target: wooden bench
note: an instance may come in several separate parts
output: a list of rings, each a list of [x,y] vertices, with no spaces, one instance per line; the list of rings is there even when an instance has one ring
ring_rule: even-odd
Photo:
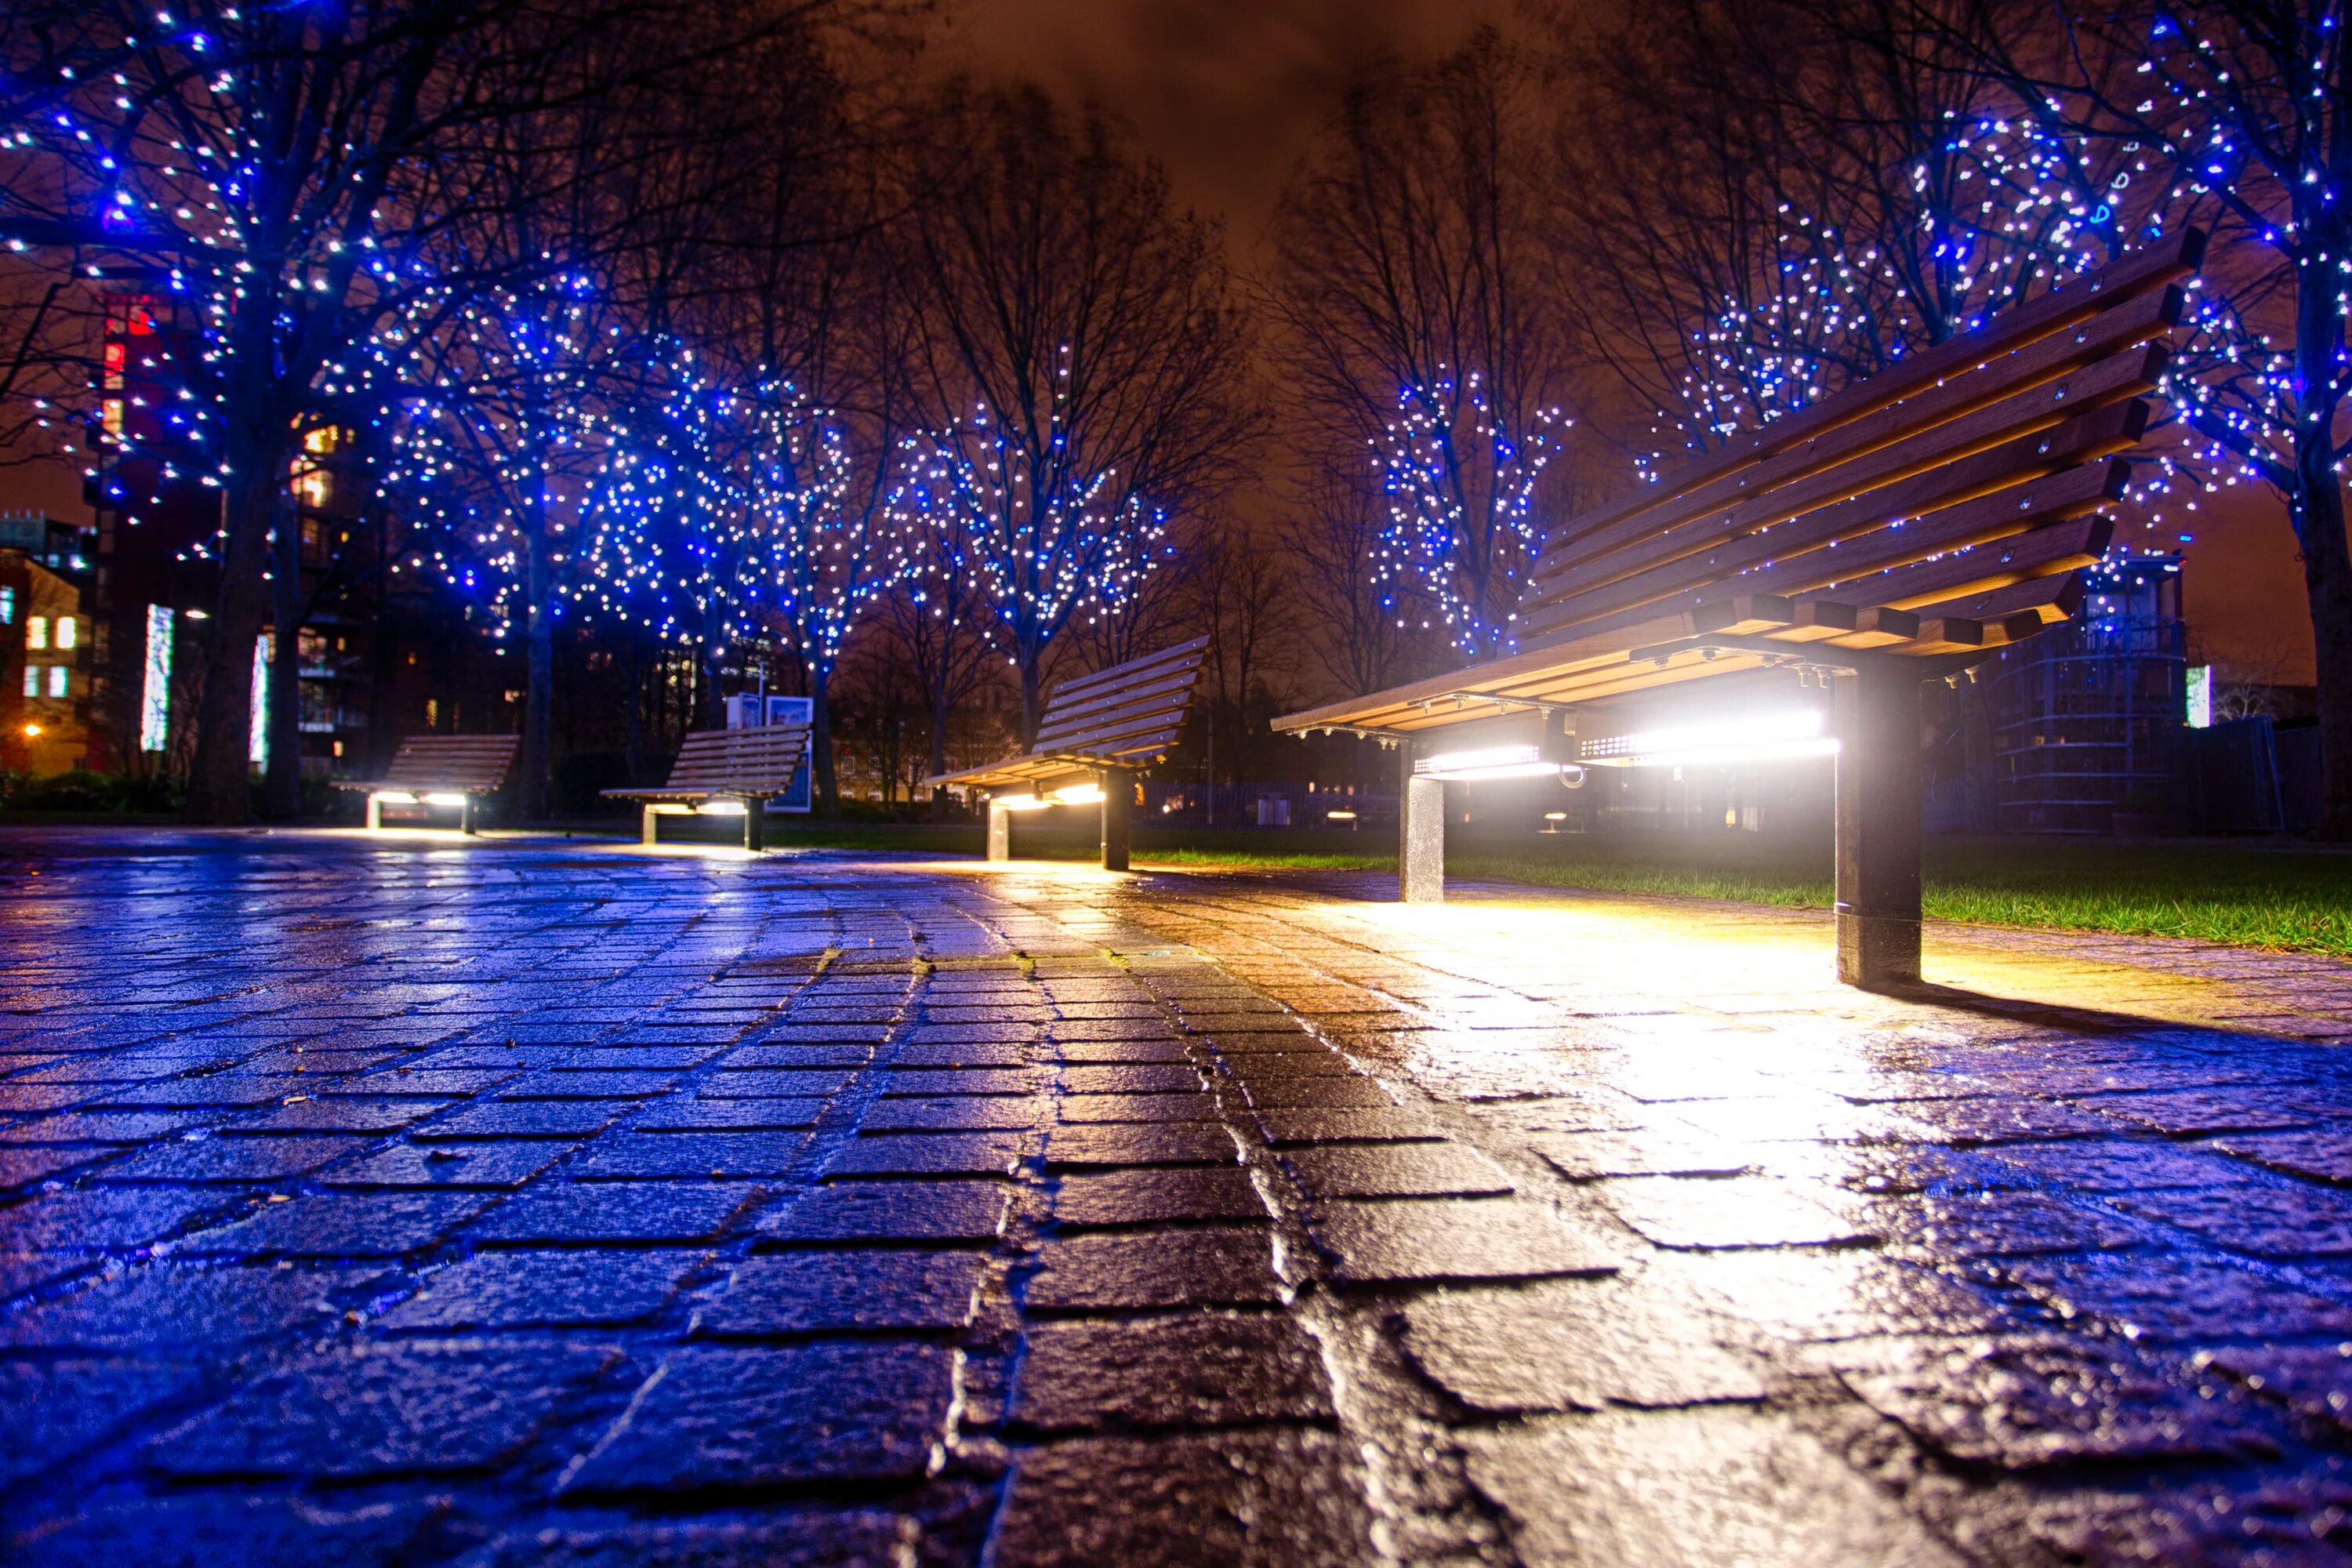
[[[1444,779],[1691,757],[1729,750],[1834,749],[1836,919],[1840,978],[1868,986],[1909,983],[1919,975],[1922,689],[2077,612],[2080,573],[2107,549],[2128,453],[2141,438],[2183,300],[2176,285],[2200,265],[2203,236],[2187,231],[1996,317],[1986,328],[1917,353],[1863,383],[1690,460],[1658,482],[1559,529],[1530,574],[1517,610],[1517,651],[1452,674],[1280,718],[1277,731],[1359,732],[1401,747],[1405,759],[1400,854],[1402,897],[1416,902],[1443,897]],[[1696,726],[1726,745],[1691,747],[1688,713],[1675,753],[1628,710],[1664,705],[1643,695],[1703,679],[1739,681]],[[1827,689],[1827,715],[1809,691]],[[1454,750],[1431,755],[1437,734]]]
[[[686,736],[666,784],[658,788],[611,788],[600,792],[607,797],[642,802],[642,844],[656,845],[658,817],[668,814],[740,815],[743,819],[742,847],[754,853],[763,848],[765,801],[784,794],[805,756],[809,736],[807,724],[791,723],[692,732]]]
[[[1133,775],[1166,758],[1187,717],[1206,657],[1208,639],[1204,637],[1057,685],[1048,699],[1034,743],[1026,752],[984,766],[938,775],[926,781],[929,785],[982,789],[989,794],[987,858],[1007,860],[1012,851],[1012,816],[1022,810],[1100,800],[1101,863],[1107,869],[1129,868]]]
[[[517,737],[425,734],[402,740],[382,780],[331,780],[335,789],[367,792],[366,828],[381,830],[383,806],[455,806],[459,810],[461,832],[474,833],[475,801],[499,789],[512,768],[520,744]]]

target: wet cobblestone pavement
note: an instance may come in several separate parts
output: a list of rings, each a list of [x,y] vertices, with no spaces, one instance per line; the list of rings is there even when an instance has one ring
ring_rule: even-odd
[[[2341,964],[2200,962],[2263,983],[2237,1011],[2313,1039],[2201,1026],[2176,992],[2164,1022],[2101,1015],[2137,996],[2117,947],[2002,938],[1978,956],[2011,975],[2055,974],[2067,1014],[1946,994],[1902,1002],[1834,989],[1819,926],[1655,903],[1465,901],[1430,910],[1370,901],[1375,882],[961,867],[525,842],[19,833],[0,851],[0,1559],[14,1564],[2171,1564],[2352,1562],[2352,1093]]]

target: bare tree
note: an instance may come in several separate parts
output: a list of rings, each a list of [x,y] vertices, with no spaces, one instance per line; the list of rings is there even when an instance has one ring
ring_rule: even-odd
[[[1229,297],[1213,226],[1171,207],[1163,174],[1102,115],[1070,116],[1033,88],[992,93],[959,82],[931,103],[923,141],[908,161],[911,198],[901,250],[919,330],[911,371],[928,436],[924,460],[902,493],[953,531],[960,570],[973,574],[991,604],[986,626],[1020,680],[1023,740],[1034,735],[1048,650],[1077,616],[1118,607],[1160,561],[1156,540],[1168,517],[1211,499],[1234,470],[1250,427],[1244,401],[1244,338]]]

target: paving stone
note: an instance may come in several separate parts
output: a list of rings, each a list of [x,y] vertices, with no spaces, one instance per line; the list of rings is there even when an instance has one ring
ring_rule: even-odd
[[[1787,1568],[1809,1565],[1960,1568],[1968,1562],[1904,1513],[1894,1499],[1780,1416],[1718,1408],[1602,1415],[1470,1435],[1465,1440],[1469,1482],[1507,1517],[1517,1557],[1533,1568],[1647,1568],[1664,1563],[1737,1563]]]
[[[2037,1187],[2099,1193],[2138,1193],[2162,1188],[2199,1188],[2239,1174],[2238,1167],[2200,1146],[2182,1146],[2153,1139],[2109,1140],[2036,1143],[2001,1148],[1995,1158]]]
[[[0,1409],[11,1413],[0,1425],[0,1484],[13,1484],[80,1454],[140,1414],[187,1392],[199,1378],[195,1368],[157,1362],[71,1359],[38,1363],[0,1362]]]
[[[1241,1161],[1241,1148],[1224,1127],[1202,1123],[1181,1123],[1154,1126],[1123,1125],[1056,1126],[1047,1133],[1044,1155],[1049,1167],[1074,1169],[1138,1165],[1192,1165],[1233,1164]]]
[[[768,1510],[754,1521],[718,1521],[675,1524],[639,1524],[590,1531],[552,1527],[505,1535],[458,1560],[457,1568],[902,1568],[916,1532],[912,1521],[873,1511],[833,1512]]]
[[[526,1100],[476,1103],[410,1130],[410,1137],[422,1140],[469,1139],[551,1138],[576,1139],[595,1134],[612,1124],[629,1107],[629,1102],[600,1100]]]
[[[321,1093],[351,1093],[462,1097],[469,1096],[513,1079],[517,1073],[498,1069],[434,1068],[397,1066],[346,1080],[342,1089],[324,1089]]]
[[[1467,1146],[1451,1143],[1412,1143],[1393,1145],[1362,1144],[1297,1149],[1282,1156],[1286,1167],[1310,1199],[1507,1194],[1516,1189],[1511,1178],[1500,1166]]]
[[[2193,1386],[2124,1344],[2048,1338],[2017,1341],[1916,1342],[1904,1347],[1906,1363],[1892,1370],[1845,1373],[1843,1381],[1865,1402],[1936,1452],[1957,1463],[2026,1472],[2055,1465],[2244,1458],[2275,1452],[2239,1394]]]
[[[899,1068],[1020,1068],[1028,1065],[1030,1055],[1025,1047],[982,1038],[953,1043],[932,1042],[918,1039],[900,1048],[893,1062]]]
[[[179,1477],[292,1476],[350,1479],[449,1474],[487,1469],[527,1446],[572,1394],[619,1357],[615,1350],[535,1347],[528,1350],[360,1349],[308,1358],[292,1369],[237,1392],[223,1404],[147,1443],[143,1457],[148,1467]]]
[[[572,1244],[669,1244],[712,1240],[757,1191],[752,1188],[683,1183],[641,1183],[614,1181],[537,1186],[501,1204],[473,1228],[475,1237],[488,1242]]]
[[[1964,1189],[1948,1195],[1933,1195],[1881,1205],[1869,1226],[1893,1242],[1934,1259],[2082,1252],[2146,1245],[2150,1230],[2090,1202],[2069,1202],[2041,1194]]]
[[[302,1092],[308,1087],[304,1079],[291,1074],[247,1077],[231,1073],[216,1073],[199,1077],[167,1079],[128,1087],[107,1086],[92,1099],[94,1103],[118,1108],[238,1109],[281,1103],[288,1095]]]
[[[1011,1203],[1011,1188],[997,1181],[840,1181],[807,1191],[789,1206],[761,1215],[756,1230],[765,1241],[795,1243],[887,1242],[936,1242],[992,1243],[1003,1234]]]
[[[1664,1253],[1654,1256],[1641,1276],[1645,1289],[1683,1295],[1759,1334],[1801,1342],[1824,1342],[1886,1334],[1951,1335],[1988,1332],[2014,1319],[2014,1307],[2002,1303],[1995,1292],[1938,1270],[1868,1249],[1780,1248]]]
[[[102,1259],[64,1252],[0,1252],[0,1301],[5,1301],[99,1267]]]
[[[1234,1167],[1125,1169],[1064,1176],[1054,1201],[1054,1217],[1066,1226],[1105,1226],[1205,1220],[1264,1220],[1269,1214],[1247,1171]]]
[[[212,1354],[245,1342],[325,1332],[341,1323],[346,1300],[354,1304],[371,1292],[371,1278],[338,1271],[256,1268],[205,1268],[153,1264],[105,1279],[58,1298],[30,1305],[0,1321],[0,1344],[22,1347],[107,1350],[156,1350],[173,1356]]]
[[[2316,1429],[2352,1436],[2352,1341],[2332,1344],[2272,1345],[2224,1348],[2200,1359],[2263,1396],[2282,1404]]]
[[[992,1543],[993,1561],[1033,1568],[1269,1568],[1371,1561],[1370,1517],[1345,1442],[1332,1435],[1310,1430],[1187,1435],[1157,1438],[1086,1437],[1032,1448],[1020,1454]]]
[[[897,1175],[971,1176],[1012,1176],[1025,1159],[1032,1141],[1024,1135],[1004,1133],[926,1133],[858,1137],[842,1145],[824,1169],[826,1178]]]
[[[577,1145],[536,1140],[509,1142],[475,1142],[394,1145],[320,1171],[317,1179],[326,1185],[339,1187],[506,1189],[518,1188],[572,1152]]]
[[[626,1325],[643,1321],[660,1311],[672,1299],[681,1282],[704,1265],[708,1255],[659,1252],[568,1250],[540,1252],[485,1252],[425,1276],[415,1295],[384,1311],[377,1321],[387,1329],[512,1329]]]
[[[225,1182],[268,1182],[308,1173],[362,1146],[357,1139],[322,1136],[220,1136],[165,1143],[129,1156],[110,1167],[106,1178],[116,1181]]]
[[[1552,1280],[1508,1289],[1451,1289],[1418,1299],[1405,1309],[1404,1348],[1420,1372],[1469,1408],[1493,1414],[1600,1410],[1614,1405],[1664,1407],[1763,1398],[1768,1391],[1756,1363],[1718,1344],[1712,1333],[1715,1323],[1683,1301],[1611,1280]]]
[[[943,1439],[953,1394],[952,1351],[926,1346],[819,1343],[761,1349],[691,1348],[670,1357],[562,1488],[569,1494],[688,1491],[920,1479]]]
[[[1566,1132],[1536,1137],[1530,1143],[1563,1177],[1580,1182],[1630,1176],[1734,1176],[1753,1169],[1757,1152],[1752,1146],[1695,1134],[1637,1131]]]
[[[1066,1065],[1190,1064],[1190,1051],[1181,1039],[1158,1037],[1129,1037],[1113,1035],[1075,1035],[1065,1033],[1069,1025],[1056,1025],[1048,1030],[1058,1059]],[[1149,1032],[1150,1025],[1137,1026],[1139,1033]],[[1127,1024],[1113,1024],[1109,1027],[1127,1028]]]
[[[1060,1083],[1066,1093],[1075,1095],[1122,1095],[1199,1092],[1204,1081],[1199,1072],[1188,1065],[1124,1065],[1120,1066],[1064,1066],[1060,1070]]]
[[[397,1194],[306,1195],[267,1205],[247,1219],[199,1233],[178,1244],[176,1251],[195,1255],[212,1254],[248,1257],[333,1258],[395,1257],[429,1247],[496,1200],[484,1194],[459,1193],[401,1193]]]
[[[2264,1258],[2285,1259],[2352,1256],[2352,1196],[2321,1188],[2273,1186],[2237,1183],[2199,1190],[2118,1195],[2108,1200],[2124,1212],[2184,1229],[2230,1250]]]
[[[1253,1107],[1261,1110],[1298,1109],[1386,1109],[1396,1105],[1395,1097],[1376,1080],[1361,1076],[1333,1077],[1317,1076],[1284,1077],[1253,1074],[1243,1080],[1242,1089]]]
[[[1441,1199],[1406,1202],[1340,1202],[1319,1205],[1310,1211],[1307,1225],[1318,1247],[1332,1260],[1334,1279],[1362,1284],[1607,1274],[1617,1266],[1595,1239],[1573,1232],[1544,1205],[1520,1199],[1468,1200]]]
[[[283,1131],[288,1132],[380,1132],[398,1130],[446,1108],[447,1100],[355,1097],[335,1097],[307,1100],[284,1105],[258,1117],[248,1117],[236,1124],[239,1132]]]
[[[2221,1260],[2191,1256],[2167,1257],[2158,1268],[2147,1258],[2102,1255],[2091,1257],[2031,1258],[2004,1260],[1990,1269],[1991,1277],[2018,1287],[2053,1308],[2063,1320],[2101,1322],[2150,1342],[2208,1342],[2253,1332],[2275,1331],[2276,1325],[2293,1321],[2304,1333],[2352,1335],[2352,1307]]]
[[[2293,1176],[2352,1187],[2352,1127],[2340,1122],[2304,1131],[2236,1133],[2213,1140],[2211,1147],[2238,1159]]]
[[[1047,1119],[1046,1102],[1023,1098],[990,1096],[961,1096],[922,1099],[879,1100],[868,1110],[861,1127],[865,1132],[1027,1131]]]
[[[649,1099],[666,1094],[680,1080],[677,1073],[551,1070],[529,1074],[499,1087],[494,1093],[499,1101]]]
[[[1378,1142],[1444,1140],[1444,1130],[1433,1117],[1419,1109],[1399,1107],[1391,1109],[1293,1110],[1276,1109],[1258,1111],[1255,1119],[1268,1142],[1279,1148],[1351,1142]]]
[[[1612,1181],[1602,1189],[1603,1200],[1633,1228],[1656,1245],[1679,1248],[1703,1248],[1851,1244],[1869,1239],[1866,1232],[1785,1184],[1766,1178],[1706,1179],[1654,1177]]]
[[[826,1102],[814,1098],[770,1099],[673,1099],[659,1101],[631,1122],[634,1131],[652,1132],[784,1130],[814,1127]]]
[[[207,1113],[189,1111],[98,1110],[55,1113],[0,1129],[0,1143],[108,1143],[138,1144],[169,1137],[208,1123]]]
[[[89,1188],[42,1194],[0,1211],[0,1245],[28,1250],[61,1247],[131,1248],[144,1246],[188,1227],[204,1217],[228,1212],[238,1201],[235,1194],[185,1190]]]
[[[215,1491],[157,1498],[114,1491],[76,1500],[70,1511],[0,1538],[10,1568],[92,1568],[96,1565],[135,1563],[145,1568],[306,1568],[331,1563],[337,1568],[386,1568],[432,1521],[437,1507],[423,1499],[372,1500],[343,1506],[332,1500],[259,1496]]]
[[[1047,1076],[1042,1071],[1015,1068],[898,1068],[883,1076],[879,1090],[884,1097],[918,1098],[935,1096],[980,1095],[1034,1096],[1051,1088]]]
[[[28,1186],[71,1171],[114,1158],[120,1152],[111,1148],[88,1147],[78,1148],[18,1146],[0,1148],[0,1191]]]
[[[704,1337],[779,1337],[844,1331],[949,1331],[964,1328],[972,1320],[984,1268],[983,1258],[969,1252],[863,1250],[850,1252],[803,1251],[754,1256],[737,1268],[724,1293],[698,1311],[695,1331]]]
[[[1028,1283],[1024,1300],[1032,1311],[1056,1311],[1273,1304],[1280,1299],[1280,1283],[1275,1272],[1271,1239],[1264,1227],[1223,1226],[1062,1237],[1046,1240],[1039,1249],[1041,1267]]]
[[[577,1180],[696,1178],[718,1179],[785,1177],[796,1173],[808,1140],[803,1133],[773,1131],[625,1131],[610,1134],[587,1146],[567,1168],[567,1175]]]
[[[824,1099],[845,1088],[851,1074],[835,1070],[775,1069],[746,1070],[729,1069],[706,1075],[695,1084],[696,1097],[701,1100],[752,1099],[761,1100]]]
[[[2078,1102],[2081,1108],[2115,1120],[2148,1128],[2173,1137],[2310,1127],[2322,1114],[2309,1106],[2277,1100],[2242,1091],[2189,1089],[2168,1092],[2107,1096]]]
[[[1215,1313],[1121,1322],[1071,1322],[1041,1324],[1028,1333],[1012,1417],[1022,1426],[1051,1433],[1095,1432],[1132,1427],[1195,1428],[1271,1423],[1330,1421],[1337,1415],[1318,1346],[1292,1321],[1278,1315]]]
[[[1216,1100],[1211,1095],[1197,1092],[1175,1094],[1065,1094],[1055,1107],[1061,1121],[1066,1123],[1138,1123],[1155,1124],[1215,1121],[1220,1117]]]

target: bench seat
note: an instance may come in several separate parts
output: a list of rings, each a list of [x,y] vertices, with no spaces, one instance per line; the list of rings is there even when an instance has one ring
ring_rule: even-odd
[[[1989,326],[1909,356],[1864,382],[1695,458],[1628,497],[1568,521],[1539,552],[1517,606],[1515,651],[1447,674],[1280,717],[1276,731],[1367,735],[1406,752],[1403,889],[1408,900],[1442,897],[1442,784],[1410,774],[1413,748],[1466,725],[1509,735],[1540,765],[1623,761],[1579,739],[1580,710],[1703,681],[1745,676],[1743,697],[1821,686],[1834,693],[1841,973],[1897,982],[1917,975],[1918,691],[2075,615],[2084,601],[2079,574],[2109,549],[2132,451],[2143,439],[2185,299],[2178,285],[2200,265],[2204,237],[2189,229],[1996,316]]]
[[[787,792],[806,754],[810,728],[803,722],[691,732],[685,739],[667,782],[659,787],[607,788],[600,793],[605,797],[635,801],[641,804],[641,842],[656,846],[659,816],[715,805],[733,805],[743,817],[743,847],[756,852],[764,847],[764,802]]]
[[[404,739],[382,778],[373,780],[331,780],[332,788],[368,794],[366,828],[380,831],[383,805],[454,805],[459,808],[461,831],[473,833],[476,800],[499,791],[510,773],[520,749],[517,736],[466,736],[428,734]]]
[[[1205,636],[1058,685],[1046,703],[1035,741],[1028,751],[988,764],[935,775],[925,782],[930,785],[990,791],[988,851],[991,860],[1010,858],[1012,813],[1032,804],[1050,804],[1057,793],[1091,800],[1098,790],[1102,805],[1102,864],[1109,869],[1128,868],[1132,776],[1162,760],[1175,744],[1189,713],[1205,662],[1209,640]]]

